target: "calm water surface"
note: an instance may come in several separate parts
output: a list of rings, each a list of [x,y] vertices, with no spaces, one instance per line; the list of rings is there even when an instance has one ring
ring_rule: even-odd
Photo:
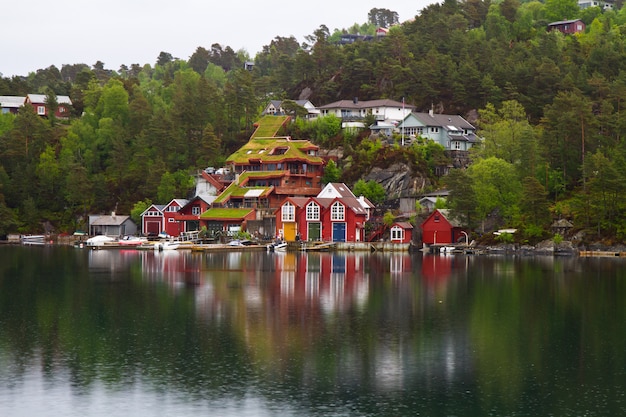
[[[446,416],[626,416],[626,260],[612,259],[467,257],[397,254],[217,253],[165,252],[122,250],[90,251],[71,248],[2,246],[0,250],[0,416]]]

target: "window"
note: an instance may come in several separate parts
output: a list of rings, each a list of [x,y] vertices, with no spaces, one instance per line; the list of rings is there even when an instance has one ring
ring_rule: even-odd
[[[313,203],[309,203],[306,208],[306,220],[309,221],[319,221],[320,217],[320,208],[317,204]]]
[[[345,218],[345,208],[341,203],[337,202],[336,202],[332,205],[331,210],[331,221],[343,221]]]
[[[170,218],[169,217],[168,222],[173,223],[175,222],[175,219],[174,218]]]
[[[395,226],[390,230],[391,240],[394,241],[402,241],[404,238],[404,231],[401,227]]]
[[[193,206],[192,209],[192,215],[199,215],[201,210],[199,206]]]
[[[37,106],[37,114],[40,115],[45,115],[46,113],[45,106]]]
[[[454,147],[456,150],[460,150],[461,148],[460,143],[461,142],[457,141],[452,142],[454,143]]]
[[[282,221],[285,222],[293,222],[295,219],[295,209],[294,205],[288,202],[286,202],[282,207]]]
[[[167,209],[168,212],[177,212],[180,208],[181,207],[175,206],[169,206]]]

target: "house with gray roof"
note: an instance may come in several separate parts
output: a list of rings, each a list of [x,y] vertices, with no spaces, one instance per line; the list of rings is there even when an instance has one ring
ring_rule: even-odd
[[[0,96],[0,113],[4,114],[7,113],[17,114],[20,107],[25,104],[26,97],[20,96]]]
[[[415,109],[415,106],[401,102],[389,99],[383,99],[359,101],[357,97],[352,100],[341,100],[318,107],[322,116],[334,115],[342,119],[342,128],[361,128],[365,127],[363,121],[366,116],[373,115],[378,125],[379,121],[382,125],[396,124],[402,120]]]
[[[47,117],[49,116],[48,112],[47,99],[46,95],[40,94],[27,94],[24,104],[28,104],[32,105],[36,113],[41,116]],[[65,118],[69,117],[70,107],[73,104],[69,96],[60,95],[56,96],[57,105],[58,105],[54,115],[58,118]]]
[[[133,235],[137,233],[137,226],[128,215],[119,215],[114,212],[109,215],[89,215],[89,234],[93,236],[100,235],[121,237],[127,235]]]
[[[263,111],[261,115],[271,115],[282,116],[286,115],[286,111],[283,107],[284,100],[270,100],[270,101]],[[311,119],[315,118],[319,116],[320,112],[309,100],[291,100],[300,106],[305,108],[308,113],[306,117],[307,119]]]
[[[459,115],[435,114],[432,110],[427,113],[421,113],[411,112],[398,126],[398,130],[405,136],[411,138],[420,137],[430,139],[441,145],[448,151],[467,151],[480,140],[476,135],[476,128]]]

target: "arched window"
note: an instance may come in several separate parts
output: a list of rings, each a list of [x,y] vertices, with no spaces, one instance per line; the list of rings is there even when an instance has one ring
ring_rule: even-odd
[[[320,219],[320,206],[315,203],[312,202],[307,205],[306,210],[306,220],[309,221],[319,221]]]
[[[286,202],[282,207],[282,221],[285,222],[293,222],[295,219],[295,206],[289,202]]]
[[[345,208],[341,203],[337,202],[336,202],[332,205],[331,210],[331,221],[341,221],[345,220]]]

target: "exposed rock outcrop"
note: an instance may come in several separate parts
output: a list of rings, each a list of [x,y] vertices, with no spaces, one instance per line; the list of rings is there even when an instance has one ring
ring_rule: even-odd
[[[384,169],[380,168],[374,168],[365,176],[364,180],[367,181],[373,180],[382,185],[386,191],[388,199],[394,199],[404,197],[413,197],[423,193],[425,189],[432,184],[428,178],[418,175],[414,175],[407,164],[398,163]]]

